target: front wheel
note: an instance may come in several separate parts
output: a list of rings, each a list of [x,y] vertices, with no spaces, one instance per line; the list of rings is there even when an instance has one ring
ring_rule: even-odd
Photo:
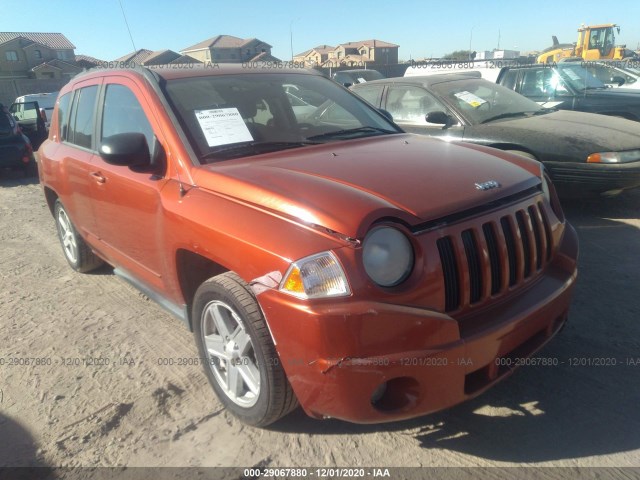
[[[198,289],[195,295],[192,312],[195,338],[201,357],[205,359],[205,372],[218,397],[225,407],[245,424],[262,427],[276,421],[296,408],[297,400],[283,370],[261,310],[249,286],[236,273],[228,272],[207,280]]]

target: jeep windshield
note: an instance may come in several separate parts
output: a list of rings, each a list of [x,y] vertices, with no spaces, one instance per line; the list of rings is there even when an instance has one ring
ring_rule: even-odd
[[[200,161],[207,163],[324,143],[343,141],[366,137],[401,133],[402,131],[376,110],[327,78],[315,75],[288,73],[250,73],[246,74],[214,75],[168,80],[165,86],[166,95]],[[312,92],[315,97],[324,100],[317,106],[311,105],[292,93],[293,91]]]
[[[535,102],[509,89],[482,79],[466,79],[433,84],[431,90],[449,104],[472,124],[479,124],[501,119],[522,117],[546,113],[550,111],[541,107]]]

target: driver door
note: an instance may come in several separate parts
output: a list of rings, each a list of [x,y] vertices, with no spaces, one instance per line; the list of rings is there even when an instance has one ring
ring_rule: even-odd
[[[133,81],[119,77],[111,79],[106,79],[99,103],[98,152],[92,160],[91,173],[93,179],[92,196],[100,241],[100,249],[110,262],[126,271],[149,286],[158,288],[162,287],[164,280],[162,276],[164,262],[161,245],[163,234],[163,208],[159,193],[166,182],[164,172],[148,171],[137,171],[133,168],[109,164],[100,157],[99,147],[106,137],[123,133],[143,133],[147,139],[149,149],[153,152],[156,137],[163,143],[159,128],[142,93]]]
[[[11,114],[15,117],[23,133],[28,137],[31,142],[33,149],[37,150],[41,144],[47,137],[47,133],[45,123],[40,112],[39,104],[35,101],[19,103],[12,104],[9,110]]]

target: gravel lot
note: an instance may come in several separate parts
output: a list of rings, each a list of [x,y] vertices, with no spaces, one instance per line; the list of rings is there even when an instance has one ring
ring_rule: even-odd
[[[299,410],[264,431],[244,426],[222,410],[198,365],[188,365],[198,355],[191,334],[175,319],[105,268],[89,275],[76,274],[66,264],[40,186],[14,173],[0,172],[0,466],[48,465],[53,466],[374,466],[606,466],[625,476],[620,467],[640,467],[640,191],[615,198],[565,204],[565,212],[579,233],[581,250],[579,280],[569,324],[538,356],[558,359],[558,366],[526,366],[509,379],[477,399],[444,412],[409,421],[382,425],[360,426],[333,420],[319,421],[308,418]]]

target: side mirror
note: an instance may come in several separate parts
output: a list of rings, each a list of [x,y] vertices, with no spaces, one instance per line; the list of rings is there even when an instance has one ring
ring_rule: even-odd
[[[345,82],[347,83],[343,83],[343,86],[346,88],[348,88],[352,86],[354,84],[350,82]]]
[[[113,165],[133,167],[145,167],[151,165],[151,158],[148,144],[145,135],[141,133],[122,133],[105,138],[100,146],[99,151],[101,157],[108,163]]]
[[[621,86],[625,83],[625,79],[622,77],[618,76],[614,76],[611,81],[619,86]]]
[[[428,113],[425,117],[426,122],[433,124],[443,124],[445,129],[446,128],[454,124],[454,120],[451,116],[446,113],[442,111],[435,111]]]
[[[393,118],[392,114],[388,111],[384,109],[378,109],[379,113],[380,113],[386,118],[390,121],[392,122],[394,121]]]

